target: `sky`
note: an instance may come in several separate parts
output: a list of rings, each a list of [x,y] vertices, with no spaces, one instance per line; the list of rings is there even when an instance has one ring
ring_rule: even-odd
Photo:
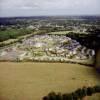
[[[47,15],[45,16],[52,15],[100,15],[100,0],[0,0],[0,17],[18,16],[43,16]]]

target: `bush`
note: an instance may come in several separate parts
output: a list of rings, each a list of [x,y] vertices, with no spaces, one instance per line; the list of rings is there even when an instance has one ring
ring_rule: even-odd
[[[52,92],[48,94],[48,96],[49,100],[56,100],[56,93],[54,92]]]
[[[56,100],[63,100],[62,94],[60,93],[59,92],[56,96]]]
[[[94,86],[94,89],[96,93],[100,93],[100,86]]]
[[[48,96],[43,97],[43,100],[76,100],[81,99],[86,96],[90,96],[94,93],[100,93],[100,86],[96,86],[92,87],[86,87],[88,88],[84,87],[82,89],[80,88],[78,89],[74,92],[67,94],[63,94],[59,93],[57,94],[54,92],[49,93]]]
[[[87,89],[87,95],[90,96],[92,95],[94,91],[93,92],[93,88],[89,87]]]

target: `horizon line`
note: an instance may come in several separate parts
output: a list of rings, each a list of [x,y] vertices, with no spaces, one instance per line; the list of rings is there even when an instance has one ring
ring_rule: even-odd
[[[22,16],[23,15],[19,16],[0,16],[0,18],[11,18],[24,17],[78,17],[83,16],[83,17],[87,16],[96,17],[100,17],[100,14],[89,14],[91,15],[85,14],[87,15],[83,14],[85,15],[82,14],[78,15],[77,13],[76,15],[74,14],[72,15],[32,15],[28,16],[30,15]]]

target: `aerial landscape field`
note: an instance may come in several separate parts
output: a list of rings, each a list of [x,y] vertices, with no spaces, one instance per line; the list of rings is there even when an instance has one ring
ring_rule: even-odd
[[[0,100],[100,100],[100,0],[0,0]]]
[[[13,18],[1,18],[0,35],[0,100],[23,100],[21,99],[28,100],[42,100],[43,96],[47,95],[48,93],[53,91],[55,92],[70,93],[74,91],[79,88],[81,88],[84,86],[92,86],[99,85],[100,83],[99,75],[98,71],[100,70],[99,56],[100,52],[99,46],[100,40],[99,34],[100,30],[100,21],[99,17],[82,17],[73,16],[73,18],[69,17],[34,17],[26,18],[28,17],[19,18],[21,17]],[[87,100],[99,100],[100,98],[100,94],[94,94],[93,96],[89,96]],[[63,19],[63,21],[60,20]],[[24,19],[24,24],[23,22]],[[23,24],[18,24],[21,23]],[[73,99],[68,99],[71,100]]]

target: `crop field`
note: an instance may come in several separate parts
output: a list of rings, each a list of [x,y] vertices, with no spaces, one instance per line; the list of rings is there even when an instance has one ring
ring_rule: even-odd
[[[71,31],[60,31],[56,32],[51,32],[47,34],[55,34],[62,35],[60,34],[64,35],[70,32],[73,32]]]
[[[55,34],[61,35],[65,35],[70,33],[71,32],[78,34],[89,34],[87,32],[83,32],[71,31],[59,31],[55,32],[51,32],[47,34],[57,35]]]
[[[76,90],[77,89],[87,85],[91,85],[92,86],[100,83],[99,76],[96,72],[94,68],[89,67],[82,65],[75,64],[61,63],[24,63],[4,62],[0,62],[0,100],[42,100],[42,97],[46,95],[50,92],[52,91],[64,93],[68,93]],[[100,94],[96,94],[91,97],[88,97],[88,100],[100,100]]]

